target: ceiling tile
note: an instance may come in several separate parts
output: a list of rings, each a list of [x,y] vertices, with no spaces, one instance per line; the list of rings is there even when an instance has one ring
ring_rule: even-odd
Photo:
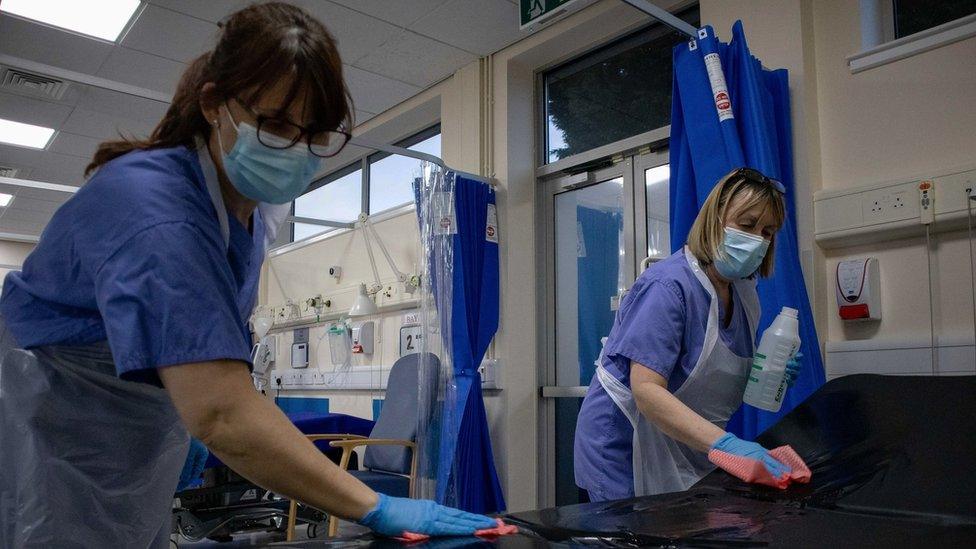
[[[216,23],[231,13],[250,3],[246,0],[149,0],[149,3],[164,7],[178,12],[211,22]]]
[[[10,145],[0,144],[0,165],[4,165],[25,166],[33,168],[42,163],[43,156],[47,153],[43,150],[18,147]]]
[[[441,5],[445,4],[449,0],[399,0],[392,2],[388,0],[331,0],[335,3],[340,4],[358,11],[384,20],[398,26],[406,27]]]
[[[218,28],[209,22],[158,6],[148,5],[122,41],[122,46],[179,62],[186,63],[213,47]]]
[[[5,14],[0,14],[0,53],[92,75],[109,55],[114,47],[112,43],[86,37],[32,22]]]
[[[0,118],[57,129],[62,125],[72,112],[72,107],[19,95],[0,93]]]
[[[325,25],[337,40],[341,57],[347,63],[352,63],[373,51],[388,40],[398,32],[398,28],[383,21],[328,1],[320,0],[293,0],[291,3],[301,6]]]
[[[169,107],[169,103],[162,102],[95,87],[87,87],[78,102],[79,108],[152,123],[153,127],[163,117]]]
[[[354,121],[357,126],[367,121],[376,116],[374,113],[364,112],[366,111],[361,111],[357,109],[355,112],[355,119]]]
[[[84,170],[91,158],[83,158],[50,152],[45,152],[43,158],[43,163],[34,165],[34,170],[32,176],[33,180],[60,184],[78,186],[84,182]]]
[[[39,236],[42,232],[47,223],[35,223],[12,220],[6,220],[0,217],[0,232]]]
[[[397,36],[356,63],[358,67],[418,86],[423,88],[451,74],[460,67],[478,59],[474,55],[409,31],[401,31]]]
[[[419,33],[479,55],[487,55],[495,52],[529,34],[519,32],[518,8],[507,0],[452,0],[413,23],[409,28]]]
[[[38,214],[53,214],[63,203],[63,201],[57,201],[41,200],[6,191],[2,191],[11,194],[15,194],[16,197],[10,206],[18,211],[29,212],[34,212]],[[7,187],[16,188],[12,186],[5,186]]]
[[[55,136],[54,140],[48,148],[51,152],[73,156],[89,160],[92,158],[98,146],[103,141],[96,138],[69,133],[62,131]]]
[[[0,216],[0,220],[7,221],[16,221],[46,224],[50,220],[52,212],[42,212],[19,209],[16,198],[12,205],[4,210]]]
[[[115,139],[119,137],[120,132],[126,135],[132,135],[139,138],[147,137],[155,127],[154,123],[143,121],[77,108],[72,113],[62,127],[62,131],[98,139]]]
[[[344,69],[344,77],[357,109],[372,113],[380,113],[421,91],[421,88],[382,76],[382,75],[346,65]]]
[[[181,63],[153,55],[122,47],[116,47],[97,73],[98,76],[164,93],[172,94],[186,65]]]
[[[62,203],[68,200],[74,193],[68,193],[20,186],[0,185],[0,191],[15,195],[17,201],[22,199],[35,200],[41,202],[53,202]]]

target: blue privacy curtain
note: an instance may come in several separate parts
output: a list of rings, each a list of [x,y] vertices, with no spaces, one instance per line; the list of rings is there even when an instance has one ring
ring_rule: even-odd
[[[499,315],[499,268],[497,222],[495,211],[495,192],[487,183],[463,177],[448,170],[435,184],[428,194],[437,197],[453,197],[453,223],[448,221],[431,237],[441,241],[428,260],[439,265],[431,270],[433,290],[437,298],[437,312],[444,343],[442,352],[448,354],[453,368],[453,379],[444,380],[443,413],[446,417],[440,422],[435,462],[436,500],[471,512],[490,513],[505,510],[505,502],[494,464],[478,368],[498,327]],[[439,212],[438,218],[451,218],[450,214]]]
[[[750,440],[806,398],[824,383],[824,372],[818,339],[800,265],[797,240],[788,76],[786,69],[765,70],[748,48],[740,20],[732,27],[732,41],[728,44],[718,41],[711,26],[706,26],[699,31],[699,39],[675,47],[670,149],[671,174],[670,185],[671,241],[675,251],[682,246],[702,204],[718,180],[734,168],[748,166],[782,182],[786,189],[787,219],[776,237],[775,274],[771,279],[760,279],[758,290],[762,306],[759,334],[768,326],[784,305],[798,309],[803,368],[795,385],[788,391],[781,412],[774,414],[743,405],[729,423],[728,430]],[[720,88],[723,74],[727,91]]]
[[[619,248],[619,236],[623,223],[622,215],[617,212],[609,212],[582,206],[577,206],[577,217],[580,227],[578,234],[582,241],[578,243],[577,273],[578,279],[577,287],[579,316],[578,329],[579,383],[583,386],[589,385],[595,372],[595,363],[602,349],[601,338],[610,332],[613,324],[615,313],[611,308],[611,299],[618,294],[620,257]]]

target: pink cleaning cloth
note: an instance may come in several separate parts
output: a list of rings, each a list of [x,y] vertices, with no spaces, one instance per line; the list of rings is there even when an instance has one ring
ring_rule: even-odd
[[[516,534],[520,531],[517,526],[505,524],[502,519],[496,517],[496,522],[497,526],[495,528],[479,530],[475,532],[475,535],[479,537],[496,537]]]
[[[774,458],[791,468],[791,472],[775,477],[766,468],[761,461],[713,449],[708,453],[708,457],[711,462],[740,479],[747,482],[763,484],[781,489],[785,489],[791,482],[808,483],[812,475],[810,470],[803,460],[789,445],[773,449],[768,453]]]
[[[502,519],[496,517],[496,528],[477,530],[474,535],[480,537],[496,537],[517,534],[519,531],[517,526],[505,524]],[[429,540],[430,536],[423,534],[408,532],[404,532],[398,539],[410,543],[414,543]]]

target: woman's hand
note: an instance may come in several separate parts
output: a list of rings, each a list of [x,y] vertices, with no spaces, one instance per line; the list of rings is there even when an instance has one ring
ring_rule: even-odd
[[[786,362],[786,379],[787,387],[792,387],[795,383],[799,375],[799,373],[802,367],[800,360],[803,356],[802,352],[798,352]]]
[[[773,476],[778,478],[791,472],[791,468],[770,455],[766,449],[757,443],[742,440],[731,433],[726,433],[713,444],[711,449],[726,453],[759,461]],[[727,470],[721,461],[717,462],[712,462]],[[729,471],[733,476],[738,476],[736,472]]]
[[[405,532],[410,532],[435,536],[453,536],[472,535],[477,530],[495,528],[496,521],[486,516],[469,513],[437,504],[433,501],[391,497],[380,493],[378,503],[359,523],[381,534],[392,537],[400,536]]]

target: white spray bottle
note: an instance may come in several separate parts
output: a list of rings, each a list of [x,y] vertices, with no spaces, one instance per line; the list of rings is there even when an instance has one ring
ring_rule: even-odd
[[[750,370],[743,399],[746,404],[775,413],[780,410],[786,391],[786,364],[796,353],[801,343],[798,333],[798,310],[783,306],[781,313],[763,333]]]

